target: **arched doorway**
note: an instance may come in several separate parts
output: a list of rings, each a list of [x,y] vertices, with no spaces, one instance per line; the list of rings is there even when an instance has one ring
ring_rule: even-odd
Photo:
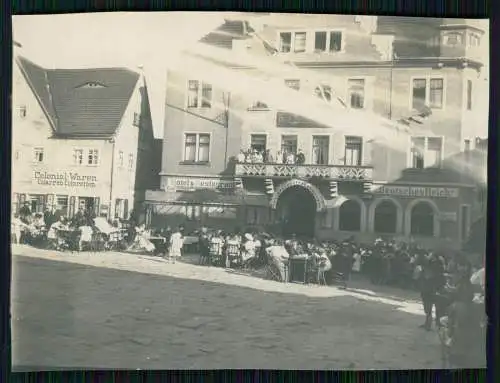
[[[344,231],[361,231],[361,216],[362,212],[360,203],[355,200],[347,200],[340,206],[339,211],[339,230]]]
[[[310,191],[300,186],[292,186],[283,191],[279,197],[277,204],[277,210],[282,226],[283,234],[287,236],[294,234],[305,237],[313,237],[315,229],[315,222],[317,207],[316,202]]]
[[[418,202],[411,210],[411,235],[425,236],[430,237],[434,236],[434,209],[429,203],[425,202]]]
[[[392,201],[384,200],[376,206],[374,214],[374,230],[376,233],[387,234],[393,234],[397,232],[397,225],[398,215],[397,206]]]

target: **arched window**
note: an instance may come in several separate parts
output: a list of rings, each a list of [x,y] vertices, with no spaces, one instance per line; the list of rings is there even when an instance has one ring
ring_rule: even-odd
[[[411,211],[411,235],[428,236],[434,236],[434,212],[432,208],[428,203],[424,202],[420,202],[415,205]]]
[[[389,234],[396,233],[397,225],[397,208],[393,201],[383,201],[375,207],[374,224],[374,229],[376,233],[385,233]]]
[[[352,200],[348,200],[341,205],[339,209],[339,230],[344,231],[360,231],[361,227],[361,207],[358,201]]]

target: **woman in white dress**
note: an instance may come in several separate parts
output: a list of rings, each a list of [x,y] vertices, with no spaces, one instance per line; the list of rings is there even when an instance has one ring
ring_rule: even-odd
[[[171,235],[170,240],[168,255],[168,259],[169,263],[171,260],[175,265],[176,258],[181,256],[182,254],[182,250],[184,241],[183,234],[182,235],[183,230],[181,226],[178,230]]]
[[[244,237],[245,237],[245,242],[243,246],[242,257],[242,264],[244,265],[248,263],[251,259],[255,258],[255,243],[252,235],[248,233],[246,233]]]
[[[11,223],[11,235],[14,237],[12,242],[16,244],[20,244],[20,241],[22,229],[27,229],[28,227],[29,226],[22,222],[18,215],[17,214],[12,216]]]

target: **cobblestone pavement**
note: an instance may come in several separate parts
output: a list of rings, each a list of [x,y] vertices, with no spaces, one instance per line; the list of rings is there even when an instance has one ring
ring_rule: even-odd
[[[115,253],[81,254],[66,254],[16,246],[13,250],[12,313],[13,369],[39,368],[129,368],[155,369],[208,368],[329,369],[404,369],[441,367],[437,334],[417,328],[422,320],[419,304],[326,287],[283,284],[228,272],[222,269],[202,267],[183,263],[170,264],[152,257]]]

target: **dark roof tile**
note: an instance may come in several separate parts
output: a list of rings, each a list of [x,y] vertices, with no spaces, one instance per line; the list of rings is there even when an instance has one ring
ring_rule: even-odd
[[[68,136],[112,136],[119,126],[139,78],[139,74],[130,70],[122,68],[82,69],[62,69],[46,70],[34,64],[28,60],[20,57],[18,61],[34,92],[40,101],[53,123],[57,134]],[[102,86],[94,87],[84,85],[96,83]]]

